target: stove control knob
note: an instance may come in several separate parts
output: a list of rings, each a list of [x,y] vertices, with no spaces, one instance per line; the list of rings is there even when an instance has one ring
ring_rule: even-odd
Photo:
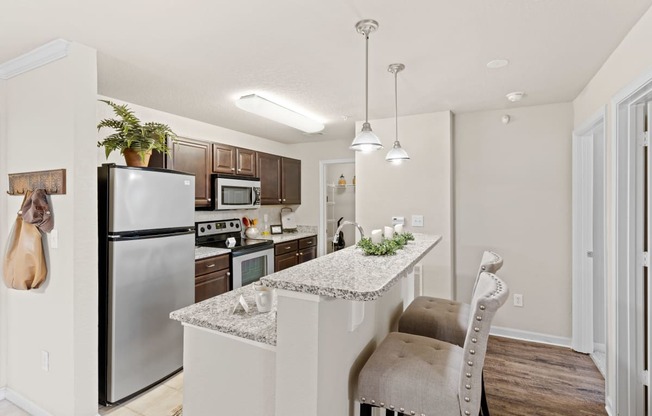
[[[211,228],[213,227],[209,224],[205,227],[209,230],[213,229]]]
[[[231,222],[229,223],[230,227],[233,227],[235,225],[233,224],[235,223]]]
[[[203,227],[201,227],[200,230],[201,233],[205,232],[205,228]]]
[[[238,224],[237,222],[235,225],[235,228],[239,228],[240,226],[239,222]]]

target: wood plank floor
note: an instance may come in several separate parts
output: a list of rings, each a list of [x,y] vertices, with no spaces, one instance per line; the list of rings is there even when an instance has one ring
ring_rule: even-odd
[[[498,337],[491,337],[488,347],[484,373],[488,400],[491,416],[598,416],[607,415],[604,406],[604,379],[588,355],[577,353],[567,348],[524,342]]]

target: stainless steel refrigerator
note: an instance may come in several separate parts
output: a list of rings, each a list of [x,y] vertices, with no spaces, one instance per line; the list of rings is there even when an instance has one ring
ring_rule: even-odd
[[[183,351],[183,334],[181,325],[169,319],[169,313],[194,303],[194,203],[195,177],[191,174],[160,169],[136,168],[106,164],[98,167],[99,285],[99,398],[101,404],[111,404],[125,400],[175,373],[182,367]]]

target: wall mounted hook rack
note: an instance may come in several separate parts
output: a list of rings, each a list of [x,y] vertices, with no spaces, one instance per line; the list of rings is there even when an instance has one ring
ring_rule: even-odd
[[[44,189],[47,194],[66,194],[66,169],[56,169],[54,170],[40,171],[8,174],[9,182],[9,187],[7,193],[10,195],[23,195],[28,191],[36,189]]]

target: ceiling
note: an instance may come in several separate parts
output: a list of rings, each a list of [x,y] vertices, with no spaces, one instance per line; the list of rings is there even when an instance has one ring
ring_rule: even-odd
[[[281,142],[288,143],[353,138],[355,121],[364,119],[364,39],[353,27],[358,20],[371,17],[380,23],[379,30],[370,36],[369,119],[394,117],[393,75],[386,71],[389,63],[402,62],[407,68],[399,74],[399,116],[447,110],[460,112],[572,101],[651,4],[652,0],[415,0],[404,2],[381,0],[261,0],[230,1],[200,0],[111,0],[3,0],[0,9],[0,62],[4,62],[58,37],[88,45],[98,51],[98,90],[100,94]],[[243,111],[234,106],[234,98],[254,92],[321,119],[327,126],[321,135],[310,136]],[[518,104],[508,103],[504,94],[519,90],[526,91],[526,98]],[[501,69],[488,69],[485,64],[495,58],[509,59],[510,65]]]

